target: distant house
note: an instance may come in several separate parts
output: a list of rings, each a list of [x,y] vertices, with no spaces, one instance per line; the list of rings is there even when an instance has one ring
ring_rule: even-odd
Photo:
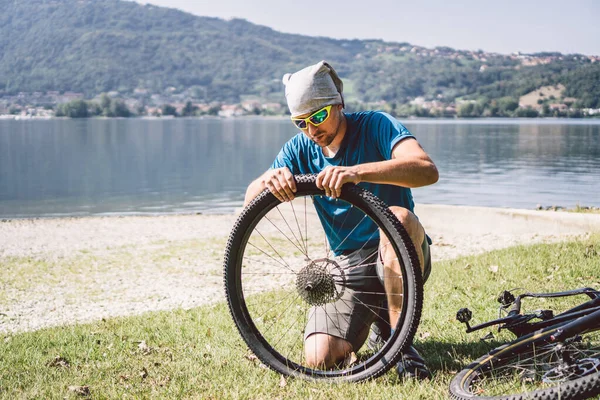
[[[582,110],[586,115],[600,115],[600,109],[597,109],[587,108]]]
[[[162,111],[160,107],[147,107],[146,113],[150,116],[158,116],[162,115]]]
[[[568,106],[565,104],[559,103],[555,103],[549,105],[550,110],[566,111],[568,110]]]
[[[252,101],[245,101],[241,103],[241,105],[244,110],[248,112],[253,112],[253,111],[261,108],[261,103],[255,100],[250,100]]]
[[[219,116],[224,117],[231,117],[244,115],[244,111],[241,107],[236,104],[224,104],[226,105],[222,105],[221,109],[218,113]]]
[[[455,114],[456,112],[456,108],[453,106],[447,106],[445,109],[445,110],[447,113],[451,113]]]
[[[415,98],[409,102],[412,105],[417,105],[422,106],[425,102],[425,98],[420,96]]]
[[[172,106],[175,107],[177,114],[182,114],[182,113],[184,109],[186,104],[185,103],[181,103],[177,102],[179,103],[173,103]]]
[[[262,109],[268,111],[276,113],[280,111],[282,109],[282,105],[279,103],[266,103],[262,105]]]

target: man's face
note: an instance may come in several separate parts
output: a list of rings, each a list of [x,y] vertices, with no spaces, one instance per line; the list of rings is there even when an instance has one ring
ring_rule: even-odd
[[[342,105],[332,105],[329,117],[324,122],[317,126],[309,122],[307,123],[307,127],[302,130],[314,143],[321,147],[326,147],[330,145],[338,134],[341,121],[341,115]],[[313,114],[312,112],[300,116],[297,118],[306,118]]]

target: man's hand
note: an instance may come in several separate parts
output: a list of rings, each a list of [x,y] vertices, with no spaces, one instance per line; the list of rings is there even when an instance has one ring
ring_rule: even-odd
[[[261,186],[268,189],[276,198],[282,202],[291,201],[295,198],[296,186],[292,173],[287,167],[282,167],[284,168],[273,169],[266,172],[261,178]]]
[[[319,173],[316,180],[316,185],[319,189],[323,189],[328,197],[337,198],[341,195],[342,186],[348,182],[356,184],[360,182],[360,177],[357,171],[357,167],[355,166],[346,167],[342,166],[329,166]]]

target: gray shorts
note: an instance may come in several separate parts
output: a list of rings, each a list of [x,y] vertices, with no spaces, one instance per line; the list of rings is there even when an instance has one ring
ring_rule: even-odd
[[[368,335],[371,324],[377,320],[387,323],[387,301],[383,284],[383,264],[377,247],[357,250],[349,254],[336,257],[336,262],[344,271],[346,283],[343,294],[337,301],[320,306],[315,306],[310,309],[304,336],[305,341],[312,333],[323,333],[344,339],[352,344],[354,350],[357,351],[364,343]],[[428,238],[427,235],[422,245],[425,261],[424,282],[429,275],[431,270],[431,259],[430,255]]]

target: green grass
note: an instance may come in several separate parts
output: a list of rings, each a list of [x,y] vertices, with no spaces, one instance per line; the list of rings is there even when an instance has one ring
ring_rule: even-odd
[[[578,204],[573,208],[565,208],[558,206],[552,206],[544,208],[538,208],[539,210],[554,211],[564,212],[579,213],[596,214],[600,214],[600,208],[593,206],[583,206]]]
[[[474,314],[473,324],[497,317],[496,296],[503,290],[518,287],[534,291],[564,290],[584,286],[600,287],[598,268],[600,261],[600,235],[574,242],[515,247],[481,255],[437,263],[425,288],[424,312],[416,342],[434,373],[434,380],[425,382],[402,382],[392,372],[374,381],[358,384],[326,384],[310,383],[296,379],[281,380],[281,376],[248,357],[248,350],[236,331],[225,304],[186,310],[147,313],[139,316],[109,319],[90,324],[60,327],[0,336],[0,399],[39,398],[81,398],[69,386],[89,386],[89,398],[196,398],[200,399],[225,398],[274,399],[278,398],[323,399],[393,398],[426,399],[446,398],[447,388],[453,373],[492,345],[479,339],[493,329],[467,335],[454,317],[460,307],[470,307]],[[531,304],[531,309],[547,307],[550,301],[540,301]],[[509,337],[495,334],[497,342]]]
[[[585,213],[600,214],[600,208],[596,207],[594,207],[582,206],[578,204],[574,209],[570,209],[569,211],[579,213]]]

